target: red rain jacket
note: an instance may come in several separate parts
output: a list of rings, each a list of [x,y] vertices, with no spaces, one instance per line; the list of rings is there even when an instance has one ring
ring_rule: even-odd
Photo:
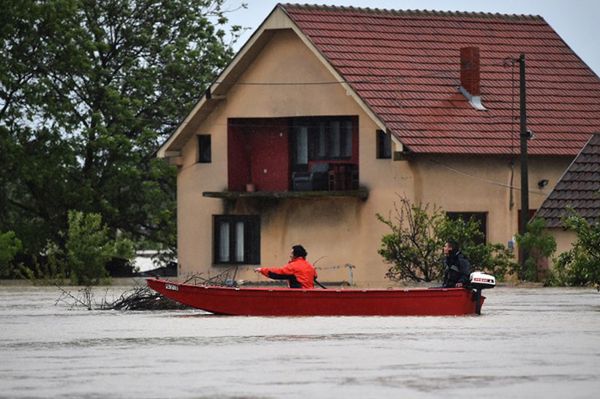
[[[260,273],[267,277],[277,279],[288,279],[291,288],[297,288],[310,289],[314,288],[314,279],[317,278],[317,273],[313,266],[302,257],[297,257],[281,268],[260,268]],[[294,277],[298,284],[295,284]]]

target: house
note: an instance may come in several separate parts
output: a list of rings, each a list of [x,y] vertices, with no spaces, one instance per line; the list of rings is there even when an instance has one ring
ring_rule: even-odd
[[[571,245],[576,239],[576,234],[572,231],[563,228],[562,219],[568,216],[572,210],[584,218],[591,224],[600,223],[600,132],[593,135],[565,172],[549,195],[542,204],[537,212],[536,216],[544,219],[548,230],[555,238],[557,245],[557,253],[561,253],[571,249]]]
[[[386,10],[322,6],[278,4],[172,135],[160,148],[157,155],[177,166],[179,275],[183,277],[196,273],[215,275],[235,265],[237,279],[260,280],[251,270],[255,265],[274,266],[286,263],[291,245],[304,244],[323,281],[343,281],[364,287],[390,284],[384,277],[388,267],[377,252],[387,228],[375,218],[377,213],[388,215],[400,197],[441,207],[452,217],[477,217],[488,242],[507,243],[518,230],[519,214],[519,66],[515,59],[526,54],[528,127],[534,132],[529,144],[530,209],[537,209],[594,131],[600,130],[600,80],[541,17],[479,13]]]

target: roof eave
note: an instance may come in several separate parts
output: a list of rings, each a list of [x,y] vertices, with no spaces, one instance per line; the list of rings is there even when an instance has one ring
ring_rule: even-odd
[[[208,87],[204,94],[185,118],[171,135],[159,148],[156,153],[157,157],[162,158],[167,158],[179,152],[185,140],[181,138],[187,130],[189,126],[198,120],[201,115],[210,113],[205,111],[211,111],[217,103],[225,99],[226,94],[234,82],[240,74],[242,69],[250,63],[256,56],[272,35],[268,30],[277,29],[273,26],[276,25],[277,21],[273,22],[274,17],[277,13],[278,6],[276,6],[259,27],[237,53],[229,64],[215,79]]]
[[[377,115],[344,79],[341,75],[296,24],[285,10],[285,6],[278,4],[236,55],[230,63],[209,86],[206,92],[194,107],[173,133],[159,148],[156,153],[158,158],[167,158],[178,155],[181,148],[186,139],[185,133],[189,131],[189,127],[195,125],[215,107],[218,102],[224,99],[226,94],[243,70],[258,54],[276,30],[285,29],[292,29],[302,41],[333,76],[340,82],[346,93],[354,99],[359,106],[374,122],[380,129],[389,132],[384,123]],[[402,151],[405,146],[392,134],[398,151]]]

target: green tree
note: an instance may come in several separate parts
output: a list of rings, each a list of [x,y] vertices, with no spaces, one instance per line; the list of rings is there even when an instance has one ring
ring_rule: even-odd
[[[441,250],[444,243],[438,232],[442,223],[444,223],[445,215],[439,208],[434,208],[429,212],[429,205],[413,204],[405,197],[400,197],[400,205],[395,204],[394,214],[387,217],[377,214],[378,220],[390,227],[391,233],[383,236],[381,246],[378,252],[391,266],[385,276],[394,281],[400,281],[405,280],[430,282],[439,279],[441,275]]]
[[[109,230],[102,222],[101,214],[86,214],[76,211],[70,211],[68,215],[68,222],[69,226],[66,244],[66,260],[71,280],[75,284],[89,285],[101,283],[107,276],[105,265],[111,258],[116,257],[129,259],[133,257],[134,253],[132,242],[124,238],[111,239]]]
[[[175,169],[154,158],[155,150],[177,126],[218,72],[228,64],[233,54],[231,46],[241,32],[237,25],[225,32],[227,20],[223,0],[46,0],[5,0],[0,15],[0,169],[0,231],[12,230],[22,239],[25,252],[33,256],[41,252],[50,240],[64,249],[69,209],[78,209],[87,213],[99,213],[111,231],[124,231],[134,238],[175,247]]]
[[[545,230],[545,221],[540,218],[536,218],[527,224],[527,230],[525,234],[516,236],[516,241],[520,249],[528,254],[525,264],[525,268],[523,276],[527,281],[538,281],[538,267],[544,259],[549,258],[556,250],[556,243],[554,237]]]
[[[441,208],[434,207],[430,210],[430,205],[412,204],[406,197],[401,197],[399,206],[395,203],[394,214],[387,217],[377,214],[377,219],[389,227],[392,232],[382,237],[381,246],[378,252],[390,266],[385,276],[394,281],[410,280],[418,282],[422,281],[427,282],[438,280],[443,272],[443,245],[449,239],[455,240],[474,268],[491,273],[502,279],[505,274],[513,272],[516,266],[512,258],[512,254],[501,244],[482,244],[483,235],[480,231],[478,222],[472,219],[467,221],[460,219],[452,220],[447,217]]]
[[[468,220],[458,219],[453,220],[446,218],[440,225],[438,229],[438,233],[444,242],[451,238],[458,243],[461,251],[470,261],[472,268],[495,275],[500,281],[507,275],[516,273],[518,269],[518,264],[514,262],[514,258],[512,254],[503,244],[497,243],[483,243],[485,237],[480,228],[480,224],[478,220],[472,218]]]
[[[555,269],[549,283],[556,285],[583,286],[592,285],[600,286],[600,222],[591,223],[581,216],[573,212],[563,222],[564,226],[577,234],[577,238],[569,251],[561,254],[555,262]]]
[[[5,277],[9,276],[12,270],[11,263],[17,253],[21,250],[22,244],[13,231],[10,231],[3,233],[0,232],[0,277]]]

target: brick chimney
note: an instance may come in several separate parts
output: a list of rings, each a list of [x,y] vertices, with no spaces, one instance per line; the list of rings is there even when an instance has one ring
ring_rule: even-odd
[[[462,47],[460,51],[461,79],[461,85],[467,92],[473,96],[480,96],[480,68],[479,47]]]
[[[480,66],[479,47],[464,47],[460,49],[460,90],[470,102],[473,107],[479,110],[485,110],[485,108],[481,102],[480,81]]]

